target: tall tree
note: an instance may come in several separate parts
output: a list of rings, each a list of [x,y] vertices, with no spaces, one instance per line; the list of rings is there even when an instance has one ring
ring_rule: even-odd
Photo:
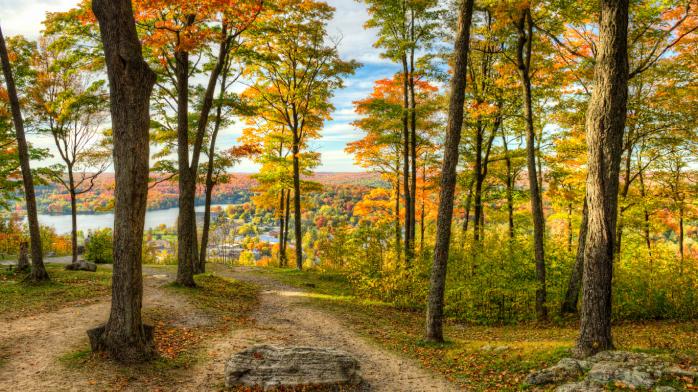
[[[531,76],[530,78],[533,40],[533,23],[530,8],[526,7],[520,11],[516,24],[518,39],[516,63],[521,81],[523,95],[524,113],[526,128],[526,143],[529,185],[531,194],[531,203],[534,227],[534,248],[536,271],[539,286],[536,291],[536,312],[538,320],[542,321],[547,320],[547,313],[546,298],[547,294],[546,285],[546,271],[544,250],[545,221],[543,212],[542,193],[542,183],[539,179],[539,170],[536,163],[536,134],[534,128]]]
[[[32,271],[30,275],[30,279],[36,282],[49,280],[49,276],[43,264],[42,246],[40,234],[40,229],[38,220],[33,178],[30,166],[30,155],[28,145],[26,140],[23,120],[18,96],[5,40],[0,28],[0,59],[8,95],[17,142],[17,146],[23,182],[30,236],[32,260]]]
[[[448,121],[441,175],[439,203],[437,223],[437,236],[434,254],[434,260],[431,273],[430,288],[427,305],[426,320],[426,338],[431,341],[443,342],[443,312],[447,262],[450,245],[451,227],[456,179],[456,170],[458,163],[458,149],[460,142],[464,113],[465,93],[470,35],[470,28],[472,17],[474,0],[463,0],[459,8],[458,29],[455,44],[455,63],[451,82]]]
[[[302,269],[303,261],[301,215],[301,151],[307,147],[308,139],[316,137],[323,121],[329,117],[332,107],[329,101],[335,89],[343,86],[342,76],[353,73],[358,64],[353,61],[345,61],[340,58],[337,49],[337,43],[326,44],[326,24],[332,17],[334,9],[323,2],[311,0],[281,0],[275,5],[285,12],[267,17],[258,29],[254,45],[257,56],[250,68],[251,74],[255,81],[250,87],[250,95],[259,106],[275,112],[274,117],[282,119],[282,125],[288,128],[292,137],[291,152],[293,164],[293,200],[296,268]]]
[[[612,277],[617,215],[620,161],[622,152],[628,90],[628,0],[601,0],[600,5],[599,41],[594,74],[594,87],[586,114],[586,129],[588,157],[587,195],[588,223],[584,255],[583,294],[580,333],[574,352],[580,356],[587,356],[613,347],[611,332]]]
[[[149,173],[149,131],[150,117],[149,110],[150,98],[156,77],[143,59],[140,42],[137,35],[133,11],[129,0],[93,0],[92,8],[99,24],[106,62],[110,91],[110,101],[114,146],[114,165],[116,178],[113,258],[112,299],[109,319],[105,325],[88,332],[93,350],[106,350],[114,359],[126,362],[142,361],[152,358],[155,353],[152,327],[143,326],[141,315],[143,289],[141,259]]]
[[[64,187],[70,197],[71,223],[72,264],[76,264],[78,260],[77,200],[79,196],[91,191],[98,176],[106,170],[110,163],[109,150],[104,144],[101,128],[106,116],[106,101],[103,87],[104,81],[91,75],[89,69],[95,60],[82,58],[69,38],[58,36],[46,36],[39,40],[39,48],[33,59],[34,67],[32,85],[29,89],[31,100],[30,107],[41,132],[48,135],[53,139],[56,150],[63,164],[54,166],[52,178]]]

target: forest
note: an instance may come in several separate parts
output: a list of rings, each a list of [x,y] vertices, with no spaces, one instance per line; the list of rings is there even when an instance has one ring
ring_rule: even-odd
[[[46,11],[36,36],[0,33],[0,317],[7,326],[0,334],[0,390],[84,390],[511,391],[696,390],[698,381],[698,0],[586,0],[77,0],[61,11]],[[80,225],[110,213],[114,221],[94,231]],[[45,222],[51,216],[65,216],[71,229],[63,233]],[[364,20],[348,36],[335,29],[358,15]],[[172,220],[153,223],[153,210],[176,210]],[[332,163],[338,154],[351,162],[352,173]],[[254,166],[256,173],[236,172]]]

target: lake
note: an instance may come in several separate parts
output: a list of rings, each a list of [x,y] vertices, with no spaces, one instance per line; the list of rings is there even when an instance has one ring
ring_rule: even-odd
[[[106,213],[102,214],[77,214],[77,228],[85,233],[91,230],[106,228],[113,228],[114,213]],[[167,226],[175,226],[178,215],[178,208],[171,208],[160,210],[151,210],[147,211],[145,219],[145,230],[152,228],[154,229],[163,224]],[[71,229],[71,215],[61,215],[39,214],[38,218],[41,225],[46,226],[53,227],[58,234],[70,233]],[[194,207],[197,212],[204,213],[204,205]],[[228,204],[221,204],[217,205],[212,205],[212,208],[217,207],[226,208]]]

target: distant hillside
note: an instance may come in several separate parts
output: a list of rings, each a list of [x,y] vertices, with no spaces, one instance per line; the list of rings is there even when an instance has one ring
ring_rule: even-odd
[[[80,195],[78,202],[78,211],[85,213],[96,213],[110,211],[113,207],[114,173],[103,173],[95,182],[95,186],[90,192]],[[236,204],[248,202],[257,183],[250,173],[232,173],[229,182],[218,186],[214,192],[213,199],[213,204]],[[373,187],[385,186],[377,173],[330,172],[321,172],[313,175],[309,179],[327,186],[350,186]],[[70,212],[70,201],[68,193],[58,184],[50,184],[37,187],[37,200],[39,209],[41,213],[62,214]],[[168,180],[156,184],[150,189],[148,197],[148,209],[161,209],[177,207],[178,191],[177,182]],[[197,204],[203,204],[203,194],[197,198]],[[22,203],[17,203],[17,209],[22,209]]]

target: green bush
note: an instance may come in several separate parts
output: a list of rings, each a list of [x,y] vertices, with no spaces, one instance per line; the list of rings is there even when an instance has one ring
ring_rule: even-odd
[[[86,242],[85,255],[86,260],[96,263],[105,263],[103,264],[113,263],[113,234],[111,229],[107,228],[95,231],[90,234]]]

